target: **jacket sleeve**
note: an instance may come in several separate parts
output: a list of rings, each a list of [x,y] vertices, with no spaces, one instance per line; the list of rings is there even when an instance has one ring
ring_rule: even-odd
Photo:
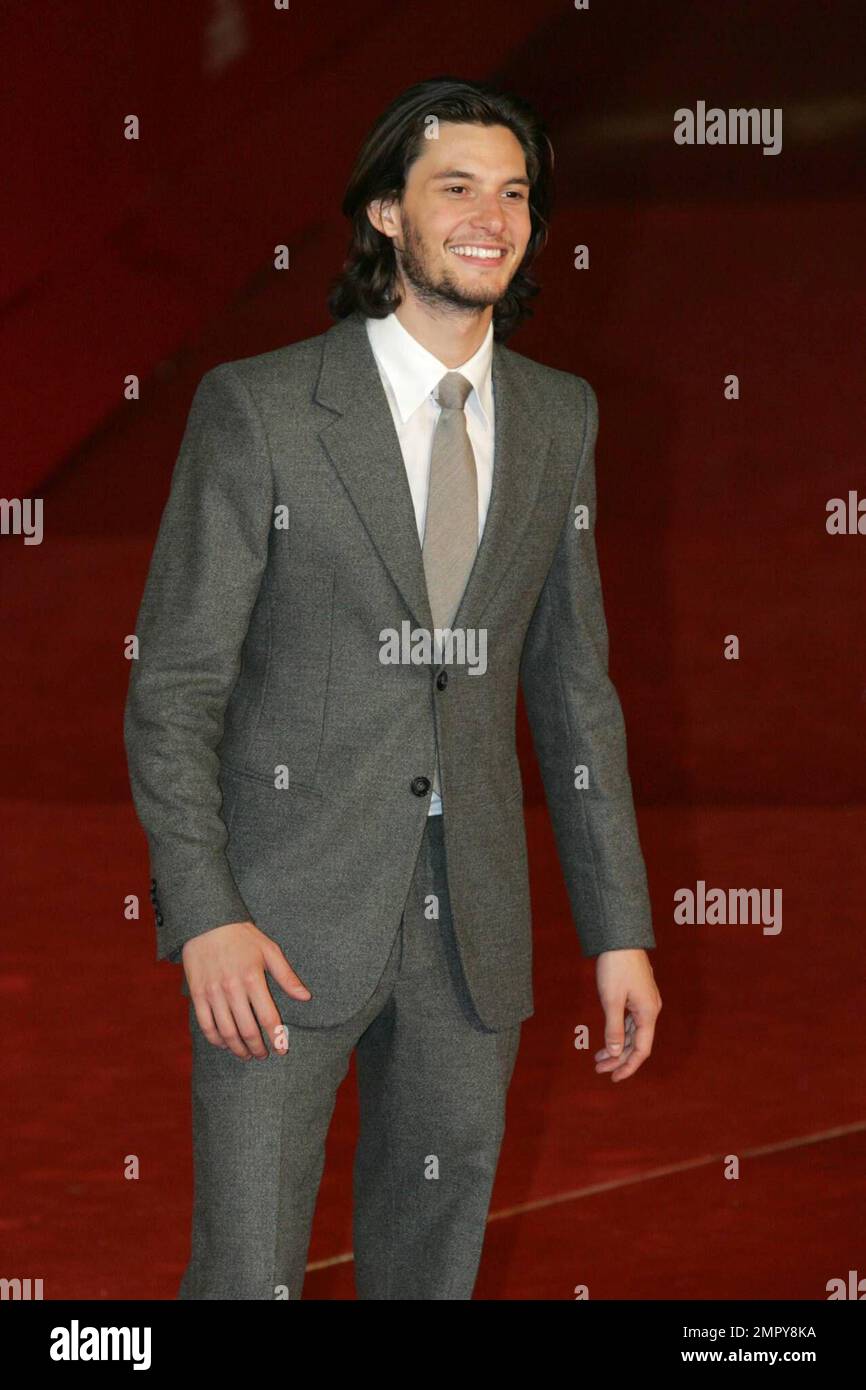
[[[528,628],[521,660],[521,678],[525,701],[571,907],[583,954],[592,957],[611,949],[655,947],[647,880],[639,839],[628,767],[624,720],[617,692],[608,674],[608,639],[594,537],[596,498],[594,455],[598,428],[598,402],[589,382],[575,377],[578,400],[577,419],[583,421],[583,433],[569,509],[555,555]],[[584,504],[589,518],[585,529],[575,528],[575,509]],[[588,786],[575,788],[575,766],[588,768]]]
[[[265,433],[251,396],[228,362],[204,373],[194,394],[152,556],[137,620],[138,660],[132,660],[124,720],[124,736],[133,801],[148,840],[151,868],[151,895],[156,917],[158,959],[177,958],[184,941],[220,925],[251,919],[226,860],[227,830],[221,815],[218,746],[222,737],[225,708],[241,668],[241,652],[266,563],[273,510],[273,475]]]

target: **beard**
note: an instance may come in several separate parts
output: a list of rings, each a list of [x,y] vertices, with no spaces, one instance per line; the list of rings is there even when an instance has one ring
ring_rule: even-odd
[[[499,303],[507,292],[510,280],[500,290],[481,281],[475,289],[467,288],[445,268],[434,273],[431,267],[431,258],[423,239],[409,219],[403,216],[404,242],[402,249],[395,248],[397,263],[404,279],[411,286],[419,300],[433,308],[473,312]]]

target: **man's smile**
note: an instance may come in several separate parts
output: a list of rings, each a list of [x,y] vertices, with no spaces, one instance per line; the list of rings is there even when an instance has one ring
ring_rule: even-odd
[[[502,263],[507,254],[506,248],[500,246],[469,243],[460,243],[448,248],[449,252],[463,261],[486,267],[497,265]]]

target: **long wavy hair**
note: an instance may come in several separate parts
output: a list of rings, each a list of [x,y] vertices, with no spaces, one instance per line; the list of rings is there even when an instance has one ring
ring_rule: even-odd
[[[502,300],[493,307],[494,338],[504,341],[532,312],[530,302],[540,291],[528,269],[547,240],[553,195],[553,149],[541,117],[523,100],[487,85],[445,76],[421,81],[402,92],[380,116],[369,131],[352,169],[341,210],[351,223],[351,237],[343,269],[330,288],[327,303],[333,319],[342,319],[357,311],[369,317],[383,318],[402,302],[397,283],[397,260],[392,240],[374,228],[367,214],[367,204],[376,199],[401,199],[411,165],[422,153],[429,116],[447,122],[506,126],[522,146],[531,187],[529,198],[531,231],[525,255]]]

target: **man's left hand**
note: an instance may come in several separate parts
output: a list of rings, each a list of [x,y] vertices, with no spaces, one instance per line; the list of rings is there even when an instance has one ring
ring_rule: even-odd
[[[605,1046],[595,1053],[596,1073],[610,1072],[612,1081],[621,1081],[632,1075],[651,1054],[656,1022],[662,1003],[647,952],[642,949],[622,949],[603,952],[597,957],[597,986],[605,1017]]]

